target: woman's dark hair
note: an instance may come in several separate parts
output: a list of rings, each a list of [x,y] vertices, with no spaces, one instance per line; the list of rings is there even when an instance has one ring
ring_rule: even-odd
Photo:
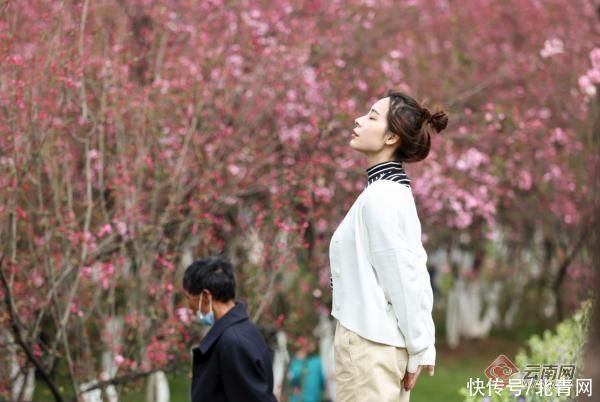
[[[221,256],[211,256],[193,262],[185,271],[183,279],[183,286],[186,291],[193,295],[197,295],[201,293],[203,289],[209,290],[216,301],[225,302],[235,299],[235,285],[234,270],[232,265],[228,260]]]
[[[442,110],[438,110],[432,114],[428,109],[423,107],[415,100],[411,97],[401,92],[390,90],[387,95],[390,99],[390,105],[387,117],[388,130],[400,137],[400,144],[394,152],[394,157],[397,161],[404,162],[417,162],[426,158],[429,153],[431,146],[431,138],[434,130],[438,133],[445,129],[448,123],[448,118],[446,113]]]

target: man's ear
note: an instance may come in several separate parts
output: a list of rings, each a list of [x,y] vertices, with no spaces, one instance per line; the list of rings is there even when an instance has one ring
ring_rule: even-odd
[[[200,297],[199,308],[202,309],[203,307],[208,308],[213,304],[214,306],[211,292],[205,289],[201,293]]]

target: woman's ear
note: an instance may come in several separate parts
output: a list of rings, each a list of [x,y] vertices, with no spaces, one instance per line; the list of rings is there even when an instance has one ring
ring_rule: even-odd
[[[394,145],[399,144],[400,139],[399,135],[396,134],[391,132],[392,131],[387,131],[384,135],[384,141],[386,145]]]

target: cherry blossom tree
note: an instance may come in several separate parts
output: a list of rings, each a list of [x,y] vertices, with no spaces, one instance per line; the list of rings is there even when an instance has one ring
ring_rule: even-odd
[[[96,379],[95,389],[126,383],[189,361],[190,317],[180,292],[181,270],[196,257],[225,251],[236,265],[240,294],[254,319],[263,324],[299,332],[316,323],[321,309],[329,304],[327,247],[332,232],[365,184],[364,161],[347,147],[353,120],[391,87],[406,91],[432,107],[440,103],[450,114],[450,128],[434,140],[431,155],[421,164],[409,167],[428,250],[454,247],[462,233],[468,248],[479,254],[501,237],[507,253],[490,259],[509,277],[526,269],[522,253],[533,252],[555,290],[572,267],[587,275],[592,267],[581,251],[594,222],[589,207],[593,191],[587,180],[596,155],[589,153],[598,82],[598,12],[592,1],[581,1],[579,8],[564,0],[451,1],[445,0],[249,1],[140,0],[56,1],[0,2],[0,213],[2,327],[11,333],[10,347],[17,346],[16,361],[24,374],[34,366],[57,402],[87,391],[80,386]],[[0,392],[9,394],[17,379],[1,376]],[[55,373],[67,373],[69,391],[59,391]],[[116,373],[103,367],[102,356],[117,365]]]

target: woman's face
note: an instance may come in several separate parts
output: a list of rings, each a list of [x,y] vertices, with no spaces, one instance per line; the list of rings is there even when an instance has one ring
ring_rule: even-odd
[[[371,108],[368,113],[355,119],[355,124],[350,145],[354,149],[368,155],[374,155],[382,151],[386,145],[394,145],[397,141],[397,137],[387,131],[387,116],[390,104],[390,98],[386,97],[377,101]]]

